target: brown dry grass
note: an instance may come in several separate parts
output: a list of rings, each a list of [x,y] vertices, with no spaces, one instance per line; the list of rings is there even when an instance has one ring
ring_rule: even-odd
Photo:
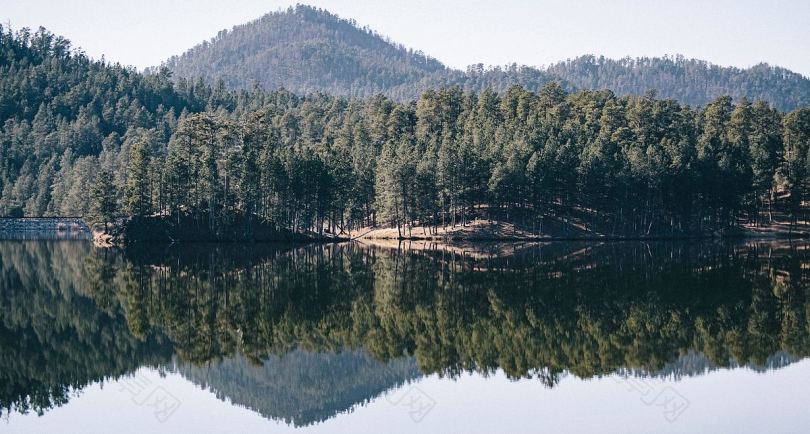
[[[463,225],[440,227],[433,234],[429,228],[419,226],[402,228],[402,237],[411,240],[445,240],[449,239],[470,240],[522,240],[548,238],[538,233],[520,227],[512,223],[481,220],[474,220]],[[351,239],[391,239],[395,240],[400,238],[399,231],[395,228],[362,228],[351,233]]]

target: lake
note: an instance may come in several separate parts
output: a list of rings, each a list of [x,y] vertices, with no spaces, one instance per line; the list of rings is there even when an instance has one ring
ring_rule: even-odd
[[[120,250],[95,248],[86,240],[0,241],[0,432],[414,432],[807,432],[810,428],[810,314],[810,244],[783,242],[663,242],[470,244],[449,247],[411,244],[373,246],[356,243],[305,245],[243,244],[152,246]]]

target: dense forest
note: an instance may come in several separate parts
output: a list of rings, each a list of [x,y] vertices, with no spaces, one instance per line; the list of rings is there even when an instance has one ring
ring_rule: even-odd
[[[255,221],[291,232],[338,233],[363,226],[390,225],[404,232],[418,225],[431,232],[441,226],[464,224],[474,218],[516,221],[538,233],[562,223],[607,235],[672,235],[725,231],[741,223],[768,224],[776,213],[788,213],[794,220],[802,215],[810,176],[810,107],[783,113],[766,103],[720,97],[697,109],[651,95],[619,97],[609,91],[567,92],[554,81],[535,93],[514,85],[501,94],[488,90],[473,94],[456,87],[425,91],[416,102],[399,103],[380,95],[364,99],[348,99],[318,93],[301,96],[285,91],[230,91],[222,84],[211,88],[202,81],[173,83],[169,70],[147,76],[119,66],[91,60],[71,50],[68,41],[42,31],[2,32],[0,59],[0,187],[0,215],[75,215],[106,223],[121,217],[158,218],[179,227],[190,221],[213,232]]]
[[[466,92],[479,92],[489,88],[501,93],[514,84],[532,91],[538,91],[547,83],[558,80],[567,91],[610,89],[618,95],[643,95],[649,90],[656,90],[661,97],[675,99],[684,104],[702,106],[722,95],[766,101],[782,111],[810,105],[810,79],[782,68],[761,64],[745,69],[713,65],[703,61],[673,57],[611,60],[600,57],[584,56],[540,68],[515,65],[486,68],[482,65],[473,65],[462,71],[446,67],[436,60],[392,42],[367,28],[359,28],[354,21],[342,19],[321,9],[300,5],[294,8],[268,14],[254,21],[221,32],[211,39],[164,63],[176,76],[191,79],[202,77],[212,85],[221,79],[230,89],[250,89],[256,84],[272,90],[282,87],[297,94],[320,91],[339,96],[367,97],[381,93],[399,102],[418,99],[421,93],[429,89],[458,86]]]
[[[567,374],[583,378],[606,375],[673,376],[704,375],[708,369],[746,365],[759,370],[776,368],[810,355],[808,247],[794,244],[662,243],[550,243],[538,247],[509,245],[510,253],[497,255],[457,250],[413,251],[368,247],[358,243],[307,245],[295,248],[266,244],[175,245],[158,249],[144,245],[122,250],[96,249],[84,242],[0,242],[0,343],[0,411],[43,411],[65,403],[75,392],[89,384],[130,374],[143,365],[175,370],[218,395],[271,417],[305,425],[330,417],[409,379],[434,373],[455,378],[471,371],[485,375],[502,371],[512,379],[532,378],[554,388]]]
[[[127,180],[123,169],[129,149],[140,137],[149,134],[167,139],[176,126],[178,116],[190,112],[221,107],[220,99],[224,94],[201,83],[173,83],[168,74],[143,75],[124,67],[91,60],[83,54],[72,50],[69,41],[41,29],[34,34],[25,29],[13,34],[9,29],[0,29],[0,165],[0,215],[82,215],[86,212],[88,193],[100,166],[116,175],[115,182],[122,184]]]

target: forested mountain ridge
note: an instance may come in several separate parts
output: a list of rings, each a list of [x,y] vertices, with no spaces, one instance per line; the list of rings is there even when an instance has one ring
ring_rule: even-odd
[[[254,21],[221,32],[214,38],[168,60],[165,64],[176,76],[194,79],[201,77],[213,85],[221,78],[230,89],[250,89],[256,82],[269,90],[284,88],[298,94],[321,91],[336,95],[362,97],[381,93],[398,101],[416,100],[426,89],[457,86],[464,90],[478,92],[488,88],[501,92],[516,84],[536,92],[551,81],[560,81],[568,91],[610,89],[618,95],[643,95],[655,89],[660,97],[675,99],[684,104],[703,106],[719,96],[730,95],[736,100],[745,97],[752,101],[763,99],[782,111],[810,104],[810,79],[783,68],[761,64],[744,69],[714,65],[704,61],[680,57],[646,58],[613,60],[589,55],[567,60],[542,68],[513,65],[485,68],[481,64],[469,66],[466,71],[452,69],[418,51],[409,50],[366,28],[358,28],[354,22],[312,7],[299,5],[294,8],[268,14]]]
[[[298,5],[283,12],[268,14],[256,20],[235,27],[229,31],[223,30],[214,38],[168,60],[165,65],[178,77],[201,77],[213,84],[221,78],[230,89],[248,88],[257,83],[268,89],[284,88],[299,94],[323,91],[332,94],[359,96],[369,96],[403,84],[413,82],[429,74],[447,70],[436,60],[393,43],[366,28],[360,28],[352,21],[342,19],[325,11]]]
[[[780,110],[789,110],[810,104],[810,79],[784,68],[761,63],[749,68],[724,67],[700,60],[687,59],[682,56],[655,58],[626,58],[617,60],[591,56],[582,56],[572,60],[556,63],[546,68],[546,72],[557,78],[572,82],[578,89],[608,89],[620,95],[627,94],[641,95],[648,89],[655,89],[659,97],[675,99],[684,103],[703,106],[718,96],[728,95],[738,100],[744,97],[752,101],[757,100],[766,100]]]

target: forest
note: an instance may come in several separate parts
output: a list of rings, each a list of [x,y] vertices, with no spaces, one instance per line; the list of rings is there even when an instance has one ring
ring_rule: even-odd
[[[618,96],[609,91],[567,92],[558,82],[551,82],[535,93],[515,85],[500,93],[490,90],[467,92],[458,87],[425,90],[416,101],[398,102],[382,95],[359,99],[316,93],[300,96],[284,90],[229,90],[222,81],[211,87],[202,80],[174,79],[167,68],[149,75],[94,59],[72,49],[68,41],[43,30],[36,32],[2,30],[0,42],[0,216],[84,216],[91,221],[107,223],[125,218],[160,219],[180,225],[190,220],[211,230],[256,221],[291,232],[338,233],[368,226],[396,226],[402,235],[417,225],[428,231],[481,219],[513,221],[538,232],[561,221],[601,233],[633,236],[695,234],[732,230],[742,224],[763,225],[780,216],[804,219],[810,164],[810,107],[781,112],[766,102],[718,97],[703,107],[692,107],[649,93],[643,96]]]

